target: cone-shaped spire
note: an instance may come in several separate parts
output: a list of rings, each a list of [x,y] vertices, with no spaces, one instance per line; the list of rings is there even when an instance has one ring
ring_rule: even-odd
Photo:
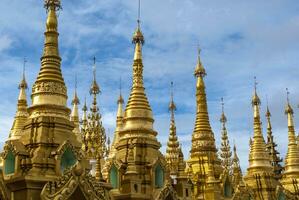
[[[166,149],[166,153],[165,158],[169,166],[170,170],[170,174],[174,176],[177,176],[178,172],[179,156],[179,143],[178,138],[176,132],[176,128],[174,114],[176,110],[176,106],[174,102],[173,95],[173,82],[171,82],[171,98],[169,106],[169,110],[171,114],[170,125],[170,129],[169,136]]]
[[[24,58],[24,61],[22,79],[18,87],[20,91],[19,92],[17,107],[17,109],[13,125],[10,132],[9,139],[13,140],[15,139],[19,139],[22,134],[21,131],[22,130],[27,119],[29,115],[27,109],[27,98],[26,91],[28,87],[25,76],[25,66],[27,61]]]
[[[109,156],[109,158],[111,158],[115,155],[116,151],[116,146],[119,141],[119,132],[122,130],[123,126],[124,111],[123,110],[124,104],[124,100],[122,96],[121,83],[121,79],[120,82],[120,93],[117,102],[117,112],[116,123],[116,127],[113,140],[110,151]]]
[[[133,37],[132,43],[135,44],[135,49],[133,67],[133,82],[129,99],[126,108],[124,116],[124,131],[138,131],[142,129],[147,130],[149,134],[157,135],[153,128],[153,122],[154,122],[151,109],[147,98],[145,93],[145,89],[143,83],[143,70],[142,51],[142,47],[144,43],[144,38],[140,26],[140,21],[138,18],[138,25]]]
[[[220,147],[221,152],[220,155],[222,159],[222,166],[229,172],[230,172],[231,164],[231,159],[232,153],[231,153],[229,141],[227,132],[226,125],[227,119],[224,112],[224,105],[223,98],[221,98],[222,104],[222,113],[220,119],[220,121],[222,124],[221,148]]]
[[[293,117],[293,113],[294,113],[289,101],[289,93],[287,90],[287,102],[285,110],[285,114],[287,115],[288,123],[288,147],[287,154],[285,160],[285,169],[282,180],[282,184],[291,192],[295,192],[296,188],[293,187],[294,179],[298,184],[299,182],[299,149],[297,148],[295,132],[294,125]],[[298,189],[298,185],[297,186]]]
[[[200,55],[199,55],[198,56],[198,60],[197,65],[195,69],[194,75],[195,75],[197,79],[196,92],[197,112],[196,117],[195,127],[193,132],[192,139],[191,158],[194,157],[198,156],[198,154],[206,153],[211,152],[216,153],[216,151],[214,135],[211,128],[209,120],[206,95],[204,82],[203,78],[207,75],[206,74],[205,70],[200,60]],[[198,54],[200,54],[200,49],[198,53]]]
[[[272,167],[270,163],[270,158],[268,152],[264,150],[266,150],[266,145],[262,132],[261,122],[260,115],[260,105],[261,103],[256,90],[257,83],[255,77],[254,90],[254,94],[252,98],[252,104],[254,115],[254,131],[252,143],[250,147],[249,162],[248,173],[255,172],[267,172],[272,171]]]
[[[96,78],[96,60],[94,57],[93,74],[93,78],[90,90],[90,94],[93,98],[92,103],[92,105],[90,109],[90,112],[87,117],[87,124],[86,129],[83,129],[83,140],[85,149],[82,149],[86,152],[86,156],[91,160],[96,160],[95,176],[97,180],[101,180],[103,179],[101,171],[102,167],[101,164],[101,160],[105,157],[107,152],[106,141],[106,135],[105,130],[102,123],[101,114],[100,114],[97,102],[97,96],[100,92],[100,89],[97,83]]]
[[[276,149],[277,145],[274,141],[274,138],[272,132],[272,127],[270,117],[271,119],[271,114],[268,105],[267,106],[266,114],[267,122],[267,148],[270,155],[270,160],[272,164],[274,173],[276,178],[279,179],[281,178],[282,167],[280,163],[282,162],[282,160],[279,156],[279,152]]]
[[[80,130],[80,126],[79,115],[78,106],[80,103],[80,101],[77,94],[77,76],[75,76],[75,87],[74,96],[72,102],[73,107],[71,112],[70,121],[72,121],[73,122],[75,126],[74,128],[74,132],[76,135],[78,139],[78,141],[81,141]]]
[[[60,0],[45,0],[45,7],[48,11],[48,15],[46,24],[45,39],[43,54],[41,58],[41,66],[39,74],[35,83],[32,89],[32,103],[33,107],[39,105],[56,105],[65,107],[67,102],[67,89],[64,82],[61,71],[61,59],[59,54],[58,43],[58,23],[57,18],[56,11],[61,8],[60,4]]]
[[[242,180],[242,171],[240,165],[239,158],[237,154],[236,145],[234,144],[233,152],[232,167],[233,181],[233,185],[235,186],[239,185],[239,184]]]

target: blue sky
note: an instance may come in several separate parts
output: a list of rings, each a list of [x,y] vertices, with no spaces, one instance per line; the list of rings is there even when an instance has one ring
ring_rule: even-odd
[[[175,99],[178,110],[176,114],[177,129],[180,140],[183,145],[186,159],[189,155],[190,141],[195,119],[195,79],[192,74],[196,63],[198,42],[202,49],[202,61],[207,71],[206,84],[211,125],[219,148],[221,126],[219,120],[221,109],[220,99],[224,96],[230,142],[236,142],[243,169],[248,165],[248,141],[252,133],[252,111],[250,102],[253,91],[253,77],[257,75],[258,85],[258,92],[262,102],[264,132],[266,136],[264,116],[267,96],[272,115],[273,130],[279,150],[284,158],[287,146],[287,124],[284,108],[286,100],[286,86],[290,91],[290,97],[295,113],[295,123],[299,125],[298,110],[299,60],[299,5],[297,0],[247,1],[232,0],[228,1],[183,0],[141,0],[142,8],[141,14],[142,28],[146,42],[144,49],[144,74],[146,90],[155,118],[155,128],[159,133],[158,137],[163,146],[161,150],[164,152],[169,130],[169,114],[167,108],[169,100],[170,82],[175,81]],[[133,53],[134,48],[131,42],[132,34],[136,27],[137,7],[137,0],[79,0],[67,1],[62,1],[63,9],[59,14],[60,52],[62,59],[62,70],[68,89],[70,104],[74,88],[74,75],[78,73],[78,92],[82,101],[87,94],[91,80],[92,66],[92,57],[97,56],[97,79],[102,91],[99,101],[105,127],[112,135],[115,125],[116,101],[118,93],[119,77],[123,79],[123,91],[126,101],[130,90]],[[28,59],[26,74],[30,88],[33,84],[40,66],[39,60],[42,52],[46,16],[42,0],[2,0],[0,16],[0,92],[1,96],[0,111],[0,141],[6,141],[15,114],[18,91],[17,86],[21,77],[23,57]]]

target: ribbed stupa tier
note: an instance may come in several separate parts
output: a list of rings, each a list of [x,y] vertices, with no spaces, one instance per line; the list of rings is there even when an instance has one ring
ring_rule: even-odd
[[[57,17],[56,13],[57,5],[51,4],[47,5],[48,12],[48,16],[46,24],[45,39],[43,54],[41,58],[41,67],[36,81],[32,89],[32,106],[43,105],[56,105],[65,107],[67,102],[67,89],[64,82],[61,71],[61,59],[59,54],[58,43],[58,24]]]
[[[28,87],[26,81],[24,71],[23,73],[23,77],[19,85],[19,94],[17,106],[17,110],[15,116],[14,122],[10,132],[9,139],[12,140],[19,139],[22,134],[22,130],[24,127],[25,123],[29,116],[27,109],[27,98],[26,91]]]
[[[267,150],[265,141],[262,132],[261,122],[260,115],[260,100],[258,96],[255,88],[254,94],[252,100],[252,104],[254,115],[254,130],[253,139],[250,146],[249,161],[249,166],[247,169],[247,173],[244,179],[245,183],[253,190],[258,200],[267,199],[272,200],[276,199],[276,189],[279,184],[277,180],[274,177],[273,168],[271,164],[270,159],[269,153]],[[259,184],[256,183],[259,182]]]
[[[299,150],[296,143],[296,139],[295,132],[293,116],[293,110],[289,102],[288,102],[286,106],[285,113],[287,115],[288,123],[288,147],[287,154],[285,160],[285,170],[283,174],[281,182],[284,187],[285,188],[294,194],[295,194],[299,195],[299,190],[298,192],[299,184]]]

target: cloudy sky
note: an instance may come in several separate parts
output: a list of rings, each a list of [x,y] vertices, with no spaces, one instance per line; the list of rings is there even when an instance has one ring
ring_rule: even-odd
[[[242,168],[246,169],[248,162],[248,141],[252,133],[252,110],[250,102],[253,91],[253,77],[257,75],[258,85],[258,93],[262,101],[262,120],[266,125],[264,116],[267,96],[272,115],[273,130],[281,156],[285,156],[287,145],[287,124],[284,108],[286,100],[285,88],[289,87],[291,103],[295,112],[295,123],[299,125],[298,109],[299,97],[298,87],[299,83],[299,7],[298,0],[246,1],[232,0],[226,1],[216,0],[212,1],[202,0],[142,0],[141,20],[146,42],[144,49],[144,73],[146,90],[155,118],[155,128],[159,133],[158,137],[163,146],[161,150],[165,152],[165,145],[168,137],[169,121],[168,106],[171,80],[175,85],[175,99],[178,109],[176,115],[177,129],[180,141],[184,148],[185,158],[189,158],[189,151],[195,116],[195,79],[192,74],[196,63],[198,43],[202,49],[202,60],[207,72],[206,81],[210,119],[218,147],[220,142],[220,124],[219,119],[221,111],[220,98],[224,97],[230,142],[235,141],[241,161]],[[116,101],[120,76],[123,81],[123,92],[126,100],[130,90],[133,53],[132,34],[136,26],[137,9],[138,5],[137,0],[62,0],[63,10],[59,12],[60,52],[63,60],[62,69],[68,89],[70,103],[74,88],[74,75],[78,73],[78,91],[82,101],[86,95],[89,101],[88,89],[91,81],[92,66],[92,57],[97,56],[97,78],[102,91],[99,101],[105,127],[112,137],[115,124]],[[0,141],[4,142],[8,136],[15,112],[18,92],[17,88],[21,75],[24,55],[28,60],[26,75],[30,86],[32,86],[39,70],[43,44],[46,14],[42,0],[1,0],[0,25],[0,90],[1,97],[0,110]]]

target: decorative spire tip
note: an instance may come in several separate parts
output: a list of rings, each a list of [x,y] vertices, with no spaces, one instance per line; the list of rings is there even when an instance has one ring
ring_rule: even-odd
[[[62,9],[61,2],[60,0],[45,0],[44,3],[44,7],[45,7],[47,11],[51,8],[54,8],[56,11]]]

